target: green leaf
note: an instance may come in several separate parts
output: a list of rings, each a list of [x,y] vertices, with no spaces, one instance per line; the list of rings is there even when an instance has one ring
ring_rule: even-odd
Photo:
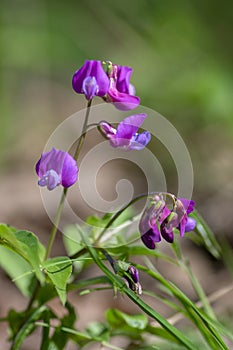
[[[65,229],[63,237],[63,241],[68,255],[71,256],[78,252],[79,251],[83,248],[83,244],[78,230],[76,225],[70,225],[65,228]]]
[[[112,327],[117,327],[125,323],[126,324],[134,329],[143,330],[146,328],[148,321],[147,317],[143,314],[129,315],[120,311],[117,309],[108,309],[106,312],[106,318],[109,323]]]
[[[43,264],[43,268],[44,268],[46,273],[55,287],[59,297],[63,305],[65,305],[66,301],[66,290],[67,282],[72,272],[72,264],[71,260],[67,257],[57,257],[50,259],[46,260]]]
[[[0,246],[0,265],[10,277],[14,282],[23,295],[30,297],[33,291],[33,287],[35,284],[35,276],[29,263],[19,255],[14,252],[9,250],[4,247]]]
[[[216,239],[214,234],[210,228],[197,211],[198,210],[194,210],[194,211],[190,216],[194,218],[196,220],[196,224],[195,231],[201,239],[201,242],[206,248],[215,258],[219,259],[221,256],[221,248]],[[191,237],[194,235],[192,233],[188,235]]]
[[[91,338],[95,339],[95,340],[97,339],[102,342],[105,341],[109,341],[110,335],[109,329],[106,324],[105,324],[101,322],[92,322],[90,323],[89,323],[86,329],[87,334],[89,334]]]
[[[18,231],[14,228],[8,226],[4,224],[0,224],[0,244],[5,247],[18,254],[29,263],[36,275],[40,282],[43,283],[44,279],[44,276],[41,270],[41,263],[43,259],[45,253],[45,249],[43,245],[39,241],[37,237],[30,231]]]

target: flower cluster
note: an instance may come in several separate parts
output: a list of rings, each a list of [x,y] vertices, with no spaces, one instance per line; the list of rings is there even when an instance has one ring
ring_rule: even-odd
[[[106,72],[100,60],[86,60],[82,67],[74,73],[72,81],[73,89],[80,94],[84,94],[88,101],[92,100],[94,96],[102,97],[104,101],[114,103],[115,107],[121,110],[129,110],[137,107],[140,102],[140,98],[135,95],[135,87],[130,83],[130,79],[132,72],[132,68],[125,66],[120,66],[106,61],[107,67]],[[48,190],[52,190],[61,185],[66,188],[71,186],[77,181],[78,173],[78,168],[75,160],[66,152],[53,148],[51,151],[43,153],[36,165],[36,171],[39,178],[38,184],[41,186],[46,186]],[[136,114],[126,118],[121,122],[116,129],[111,125],[106,122],[100,122],[99,129],[104,136],[109,140],[112,147],[119,147],[125,150],[140,150],[146,147],[152,137],[148,131],[137,133],[147,115],[145,114]]]
[[[140,98],[135,95],[135,88],[130,82],[130,77],[132,73],[132,68],[125,66],[119,66],[108,62],[107,71],[104,70],[101,61],[91,60],[86,60],[83,66],[75,72],[72,81],[73,89],[80,94],[84,94],[87,100],[91,100],[95,96],[101,97],[107,102],[114,103],[115,107],[121,110],[130,110],[136,108],[140,103]]]
[[[155,243],[160,242],[162,236],[167,242],[172,243],[174,240],[174,230],[176,229],[180,231],[180,236],[183,237],[185,232],[191,231],[195,228],[196,222],[193,218],[188,216],[194,209],[195,201],[189,200],[182,198],[175,198],[175,196],[171,195],[173,201],[173,205],[170,211],[162,195],[155,195],[150,204],[145,210],[141,218],[139,225],[139,229],[143,243],[150,249],[155,249]]]

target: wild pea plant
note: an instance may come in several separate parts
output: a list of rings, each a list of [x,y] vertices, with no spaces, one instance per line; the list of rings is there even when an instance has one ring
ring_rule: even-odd
[[[74,349],[87,349],[95,343],[95,348],[121,350],[121,339],[127,340],[126,349],[148,350],[153,349],[226,349],[233,340],[233,333],[219,321],[211,305],[212,295],[208,298],[193,272],[187,257],[181,251],[180,236],[203,245],[215,258],[221,258],[222,250],[214,235],[195,209],[195,202],[190,198],[179,197],[166,191],[149,191],[133,198],[118,209],[100,216],[89,216],[84,224],[77,224],[69,226],[64,237],[67,256],[57,257],[49,257],[58,229],[68,192],[72,186],[79,183],[79,170],[80,154],[90,125],[89,118],[93,99],[97,96],[113,106],[112,113],[116,110],[127,112],[137,107],[140,103],[139,97],[135,96],[135,88],[130,82],[132,68],[94,60],[85,62],[83,66],[75,72],[72,83],[74,91],[84,95],[87,101],[87,106],[80,136],[73,155],[55,147],[43,153],[36,165],[39,186],[45,187],[45,191],[56,191],[58,187],[62,188],[60,202],[56,204],[56,212],[46,248],[34,233],[17,229],[5,224],[0,224],[0,244],[4,248],[5,270],[15,282],[21,292],[29,299],[27,308],[21,311],[11,310],[2,321],[8,321],[10,349],[15,350],[22,348],[25,338],[32,334],[37,328],[41,328],[41,341],[33,349],[56,350],[66,349],[72,342]],[[84,331],[78,329],[76,323],[77,317],[74,307],[67,300],[67,292],[74,291],[85,294],[104,289],[112,289],[115,296],[120,297],[123,293],[125,304],[128,298],[138,307],[138,314],[130,315],[116,309],[108,309],[105,314],[105,322],[91,322]],[[108,142],[109,148],[133,152],[139,152],[147,147],[151,139],[151,132],[139,130],[147,117],[147,113],[138,113],[124,117],[116,126],[105,120],[99,120],[94,126]],[[159,259],[186,272],[196,294],[197,303],[192,300],[182,291],[182,286],[175,285],[158,271],[155,264]],[[146,302],[144,296],[155,298],[170,308],[174,316],[167,320]],[[57,296],[66,310],[66,315],[61,318],[49,307],[48,302]],[[79,279],[80,271],[95,264],[100,272],[97,277]],[[146,203],[142,212],[138,216],[133,213],[134,204],[143,200]],[[145,290],[139,276],[146,275],[152,281],[150,290]],[[189,320],[184,326],[177,329],[175,319]],[[126,230],[136,223],[137,227],[126,240]],[[161,249],[159,243],[162,239],[168,245],[167,254]],[[14,258],[16,269],[12,268],[6,262]],[[113,345],[112,340],[119,338],[119,345]],[[217,295],[222,297],[229,289]],[[137,262],[132,264],[132,256]],[[157,292],[153,291],[156,282]],[[79,262],[79,270],[75,267]]]

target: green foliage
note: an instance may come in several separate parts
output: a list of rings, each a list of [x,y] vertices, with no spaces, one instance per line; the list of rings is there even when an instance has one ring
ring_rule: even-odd
[[[63,305],[65,305],[66,301],[66,288],[68,280],[71,275],[72,271],[72,264],[69,258],[67,257],[56,257],[51,259],[47,260],[43,263],[43,267],[45,272],[48,276],[54,286],[55,287],[58,294]]]
[[[14,228],[1,223],[0,228],[0,245],[8,249],[17,254],[27,262],[31,266],[32,270],[42,284],[44,280],[44,276],[41,270],[41,264],[44,257],[45,251],[44,246],[40,243],[38,239],[32,232],[26,231],[18,231]],[[25,272],[26,264],[22,264],[20,268],[21,272]],[[12,268],[7,268],[7,272],[9,272],[12,278],[13,273],[12,272]],[[26,287],[21,285],[24,293],[27,294],[27,290]],[[10,255],[6,256],[10,259]],[[5,267],[9,264],[4,264]],[[19,276],[14,275],[14,278]]]
[[[195,230],[196,234],[198,235],[188,234],[188,235],[192,240],[198,244],[203,245],[209,253],[218,259],[221,257],[221,248],[214,234],[207,224],[196,210],[193,210],[195,211],[189,215],[194,218],[196,220],[197,224]]]

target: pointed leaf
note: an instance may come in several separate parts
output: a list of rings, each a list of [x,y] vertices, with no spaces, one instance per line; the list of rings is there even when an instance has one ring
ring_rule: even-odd
[[[64,306],[66,302],[66,288],[67,282],[72,272],[72,264],[71,260],[67,257],[55,257],[44,262],[43,265],[44,268],[51,281],[54,285],[56,289],[61,301]]]

